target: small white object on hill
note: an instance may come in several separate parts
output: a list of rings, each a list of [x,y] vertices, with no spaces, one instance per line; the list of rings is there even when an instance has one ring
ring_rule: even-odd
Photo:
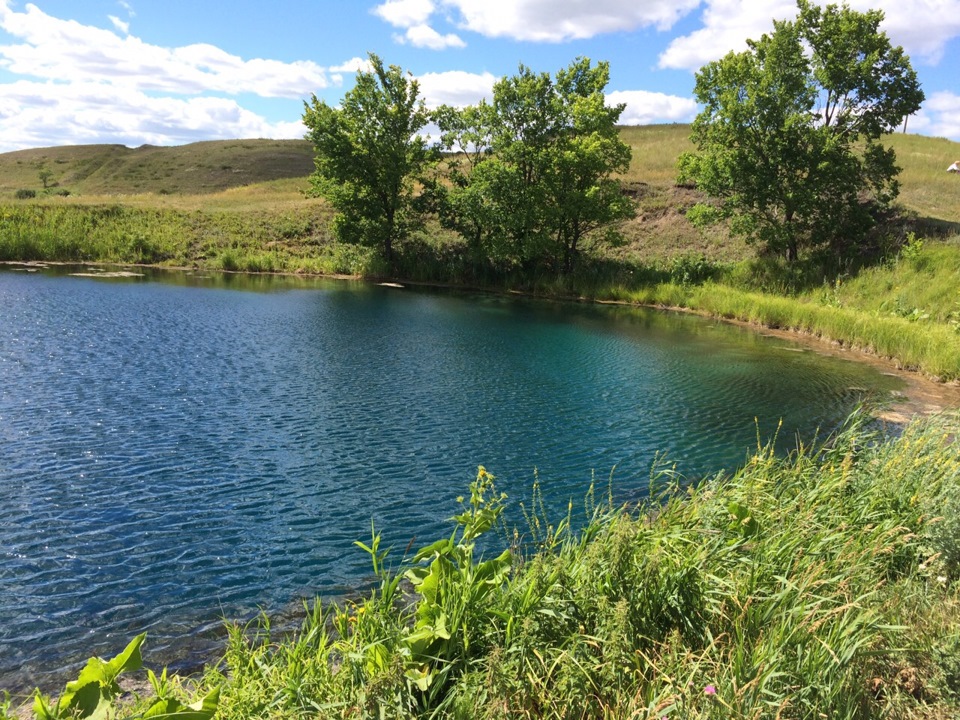
[[[947,172],[954,173],[960,173],[960,159],[951,165],[947,168]]]

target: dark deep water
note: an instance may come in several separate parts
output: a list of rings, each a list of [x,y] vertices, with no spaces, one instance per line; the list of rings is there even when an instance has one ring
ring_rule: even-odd
[[[768,439],[783,418],[782,447],[836,428],[865,394],[883,394],[901,385],[872,368],[818,354],[740,328],[675,313],[378,287],[359,283],[150,273],[150,277],[116,280],[0,270],[0,687],[17,691],[61,681],[90,655],[113,656],[136,633],[149,630],[145,658],[151,665],[176,660],[185,648],[212,644],[222,620],[288,607],[300,596],[339,596],[369,580],[368,558],[352,542],[369,538],[372,521],[399,555],[415,535],[417,547],[438,538],[480,463],[486,466],[513,501],[529,497],[536,468],[549,505],[560,515],[571,497],[578,508],[594,474],[604,488],[612,470],[618,500],[643,496],[656,453],[664,450],[689,478],[736,466],[761,437]]]

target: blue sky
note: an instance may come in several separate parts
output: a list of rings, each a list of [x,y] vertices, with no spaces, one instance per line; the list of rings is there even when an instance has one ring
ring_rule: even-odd
[[[690,122],[698,111],[691,95],[697,68],[771,29],[773,18],[794,17],[797,6],[789,0],[230,0],[0,0],[0,151],[65,144],[102,143],[174,145],[201,140],[253,137],[302,137],[302,103],[314,93],[334,105],[352,85],[354,75],[371,51],[417,76],[427,104],[471,104],[488,95],[496,79],[514,73],[521,62],[537,71],[555,72],[580,56],[611,62],[610,101],[627,103],[622,123]],[[851,0],[855,9],[880,8],[886,12],[884,31],[909,53],[928,97],[922,111],[909,120],[909,130],[960,141],[960,0]]]

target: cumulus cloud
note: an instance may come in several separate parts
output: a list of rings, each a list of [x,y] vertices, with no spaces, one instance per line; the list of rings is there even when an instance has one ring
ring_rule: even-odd
[[[432,0],[390,0],[374,8],[372,12],[396,27],[409,27],[425,23],[437,8]]]
[[[403,36],[395,36],[395,40],[402,44],[408,43],[416,47],[438,50],[449,48],[462,48],[467,45],[460,37],[452,33],[442,35],[428,25],[420,24],[408,28]]]
[[[709,61],[716,60],[730,51],[746,50],[746,40],[770,32],[773,28],[773,20],[796,17],[796,3],[789,0],[706,0],[706,7],[702,16],[702,27],[687,35],[674,39],[659,58],[659,67],[666,68],[696,70]],[[874,8],[884,10],[885,19],[881,27],[896,45],[901,45],[912,56],[924,62],[935,64],[941,59],[947,42],[960,35],[960,0],[850,0],[850,6],[861,11]],[[818,0],[819,4],[826,5],[826,0]]]
[[[589,38],[606,33],[634,30],[643,27],[655,27],[660,30],[669,29],[681,18],[699,6],[700,0],[572,0],[442,0],[443,6],[458,13],[461,26],[484,36],[543,42],[556,42]]]
[[[455,34],[442,35],[433,26],[441,22],[488,37],[540,42],[561,42],[569,40],[590,38],[605,33],[633,30],[642,27],[655,27],[660,30],[667,30],[679,19],[699,6],[700,0],[549,0],[388,0],[375,8],[374,13],[394,26],[406,29],[406,34],[397,36],[399,41],[436,49],[463,46],[463,41]],[[443,43],[437,42],[436,37],[445,38]],[[411,34],[412,28],[418,28],[417,33]]]
[[[620,123],[626,125],[638,125],[668,122],[691,122],[699,110],[693,99],[656,92],[633,90],[609,92],[605,98],[609,105],[623,104],[627,105],[620,119]],[[418,76],[421,94],[429,108],[435,108],[443,104],[459,107],[478,104],[482,99],[492,100],[493,86],[500,79],[489,73],[478,74],[458,71],[428,73]]]
[[[368,58],[353,57],[345,62],[329,68],[331,72],[342,73],[370,72],[374,69]]]
[[[643,125],[667,122],[691,122],[698,112],[698,107],[694,99],[660,93],[637,90],[633,91],[616,91],[608,93],[607,102],[612,105],[623,103],[626,107],[618,122],[624,125]]]
[[[708,0],[702,17],[703,27],[688,35],[673,39],[659,58],[659,67],[667,68],[696,70],[707,62],[720,58],[730,51],[740,51],[746,49],[746,39],[756,38],[772,29],[772,18],[782,19],[796,14],[796,4],[788,0]]]
[[[15,44],[0,45],[0,66],[14,74],[71,83],[97,81],[140,90],[181,94],[199,94],[204,92],[237,93],[253,93],[262,97],[299,98],[311,91],[328,87],[331,82],[323,68],[310,61],[284,62],[266,59],[245,60],[213,46],[200,44],[176,48],[166,48],[146,43],[134,36],[121,37],[112,31],[51,17],[32,4],[26,5],[25,12],[14,12],[5,0],[0,3],[0,28],[21,41]]]
[[[65,85],[48,82],[19,81],[0,85],[0,117],[5,128],[0,143],[0,152],[30,147],[108,142],[137,146],[143,144],[169,145],[203,140],[245,137],[302,138],[306,130],[300,122],[272,123],[229,98],[205,97],[180,98],[152,96],[138,90],[92,82],[82,82]]]
[[[926,135],[960,140],[960,94],[948,91],[934,92],[926,100],[917,115],[908,119],[908,130],[912,132],[920,132]]]
[[[428,21],[438,8],[432,0],[390,0],[374,8],[372,12],[394,26],[405,30],[405,33],[394,35],[394,40],[400,44],[409,44],[417,47],[437,50],[466,47],[464,41],[457,35],[453,33],[442,34],[429,25]]]
[[[873,6],[883,10],[885,14],[885,20],[882,26],[895,44],[901,45],[914,58],[930,64],[937,64],[941,60],[947,43],[952,39],[960,35],[960,0],[876,0],[872,4],[864,0],[854,0],[850,5],[861,11]]]
[[[490,73],[477,74],[460,71],[451,71],[438,73],[426,73],[417,77],[421,95],[428,107],[434,108],[444,105],[459,107],[477,104],[482,98],[492,99],[493,84],[499,79]]]

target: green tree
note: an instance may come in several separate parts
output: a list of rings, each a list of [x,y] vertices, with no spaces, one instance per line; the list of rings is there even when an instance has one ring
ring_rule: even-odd
[[[631,150],[620,139],[615,125],[625,106],[606,106],[604,92],[609,76],[609,65],[580,58],[553,78],[547,73],[536,73],[522,65],[516,75],[503,78],[494,85],[493,102],[457,111],[446,107],[436,114],[446,148],[457,150],[442,219],[495,264],[504,267],[545,265],[565,273],[572,271],[587,234],[633,214],[632,205],[622,194],[615,174],[627,170]]]
[[[396,246],[420,220],[415,201],[416,184],[432,159],[432,151],[420,133],[429,121],[429,114],[419,94],[419,84],[396,66],[385,67],[378,55],[369,54],[373,72],[358,72],[354,88],[345,94],[340,107],[332,107],[314,97],[305,106],[303,120],[315,149],[315,172],[311,178],[313,193],[327,198],[335,208],[334,230],[341,241],[377,246],[388,263],[393,264]]]
[[[691,180],[720,203],[716,206],[699,205],[690,215],[696,221],[730,217],[732,230],[793,261],[805,249],[827,244],[839,252],[860,241],[874,224],[872,211],[886,207],[899,193],[894,152],[879,141],[919,108],[924,97],[907,56],[878,29],[884,15],[879,11],[857,12],[844,5],[823,8],[798,0],[799,13],[795,20],[775,22],[773,33],[748,42],[748,50],[705,65],[696,76],[695,97],[704,107],[693,124],[691,139],[698,151],[680,156],[680,180]]]
[[[557,74],[555,88],[562,107],[560,128],[553,153],[545,173],[547,204],[547,226],[552,234],[555,246],[561,254],[562,271],[571,273],[585,237],[593,231],[634,215],[633,203],[622,193],[620,181],[613,174],[627,172],[631,158],[631,150],[620,138],[616,124],[626,105],[606,106],[604,91],[609,79],[609,66],[605,62],[591,68],[589,60],[581,59]]]
[[[50,188],[50,181],[52,180],[54,173],[47,167],[43,164],[38,165],[38,176],[44,189]]]
[[[428,190],[441,222],[444,226],[457,232],[466,240],[471,260],[476,267],[491,259],[488,255],[499,225],[479,166],[492,157],[492,106],[482,99],[478,105],[461,108],[442,106],[435,111],[434,119],[441,132],[441,147],[447,151],[446,176],[431,179]]]

